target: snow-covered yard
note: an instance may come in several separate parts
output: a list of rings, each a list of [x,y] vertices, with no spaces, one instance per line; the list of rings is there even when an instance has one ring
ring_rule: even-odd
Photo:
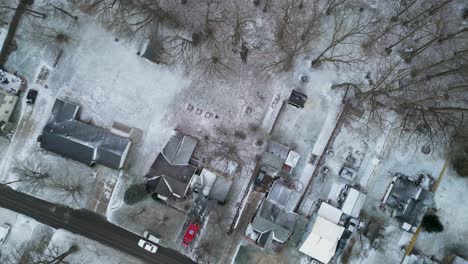
[[[45,256],[56,256],[52,254],[62,254],[72,245],[77,245],[79,250],[69,255],[64,259],[69,263],[74,264],[83,263],[98,264],[103,263],[137,264],[141,262],[127,255],[96,242],[63,230],[55,230],[23,215],[10,211],[6,209],[0,208],[0,224],[9,224],[11,228],[5,241],[0,246],[0,263],[22,263],[21,260],[27,261],[26,255],[33,256],[37,252],[38,256],[43,255],[45,260]]]
[[[433,256],[440,260],[452,253],[457,254],[466,258],[467,257],[466,250],[468,246],[468,228],[466,225],[466,214],[468,211],[468,204],[464,202],[464,197],[468,188],[468,179],[457,175],[453,168],[449,167],[435,195],[435,200],[437,213],[444,227],[444,231],[440,233],[427,233],[423,232],[419,237],[415,247],[426,255]]]

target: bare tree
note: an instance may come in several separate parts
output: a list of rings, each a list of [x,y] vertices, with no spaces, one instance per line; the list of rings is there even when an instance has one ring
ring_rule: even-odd
[[[306,5],[310,8],[299,8],[297,1],[285,1],[280,8],[277,16],[274,35],[274,39],[270,41],[272,46],[271,50],[266,51],[265,54],[273,57],[262,69],[267,71],[272,70],[286,71],[290,70],[293,65],[294,59],[306,52],[310,43],[321,35],[320,24],[323,11],[313,1],[301,2],[298,4]]]
[[[71,41],[71,39],[69,35],[63,30],[58,29],[42,25],[36,24],[38,23],[32,23],[31,28],[32,26],[32,29],[29,33],[30,37],[35,40],[46,43],[46,44],[53,43],[63,46],[64,45]]]
[[[40,237],[34,240],[31,240],[16,246],[11,255],[6,256],[2,256],[2,263],[9,264],[27,263],[30,264],[51,264],[68,263],[65,259],[72,254],[77,252],[80,248],[75,244],[65,248],[50,241],[53,233],[51,228],[46,227],[41,230]]]
[[[207,143],[207,156],[210,157],[209,162],[215,163],[218,168],[226,173],[231,165],[237,164],[238,170],[245,165],[245,156],[241,153],[242,148],[239,146],[242,146],[238,138],[234,134],[230,132],[226,129],[218,127],[217,132],[216,139],[212,141],[204,142]]]
[[[11,184],[19,182],[23,184],[24,188],[33,191],[33,190],[42,189],[47,185],[51,177],[48,171],[48,167],[43,164],[39,162],[35,162],[29,159],[23,161],[16,161],[12,170],[14,174],[16,174],[19,178],[16,180],[5,183],[6,184]]]
[[[68,170],[67,173],[56,178],[51,180],[50,187],[57,191],[58,191],[60,197],[65,201],[69,200],[73,204],[79,204],[81,199],[85,196],[86,187],[84,182],[80,178],[73,175],[69,175]]]
[[[336,51],[340,46],[346,44],[352,44],[357,45],[365,37],[369,36],[373,31],[373,22],[372,14],[365,14],[359,11],[358,13],[348,10],[342,10],[333,16],[333,32],[329,44],[311,61],[311,66],[315,67],[319,65],[323,62],[343,63],[349,65],[359,58],[353,58],[349,52],[341,53]]]
[[[87,12],[95,14],[98,18],[118,33],[126,36],[130,38],[141,37],[146,37],[150,34],[155,34],[161,24],[169,26],[178,26],[177,16],[173,15],[164,8],[159,0],[142,0],[136,1],[114,0],[74,0],[75,5]]]
[[[43,8],[48,12],[58,14],[69,18],[75,20],[76,22],[79,18],[78,16],[73,14],[72,12],[67,10],[64,4],[57,3],[59,4],[48,4]]]

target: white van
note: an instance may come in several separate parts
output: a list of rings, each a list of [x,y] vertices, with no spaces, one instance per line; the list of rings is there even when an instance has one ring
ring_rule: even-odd
[[[159,244],[161,239],[156,236],[152,234],[148,231],[146,231],[143,233],[143,237],[149,241],[153,242],[154,243]]]

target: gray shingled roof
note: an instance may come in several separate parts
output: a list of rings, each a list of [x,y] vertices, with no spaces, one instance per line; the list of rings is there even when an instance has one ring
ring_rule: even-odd
[[[412,181],[405,177],[398,177],[395,181],[385,204],[390,207],[396,209],[396,218],[413,226],[418,226],[429,208],[434,205],[433,193],[417,185]]]
[[[44,128],[41,138],[41,148],[51,151],[65,157],[90,165],[97,163],[115,169],[121,169],[125,160],[131,143],[129,139],[115,135],[105,130],[82,122],[76,119],[79,108],[78,105],[59,99],[57,99],[52,110],[52,115],[48,122]]]
[[[147,186],[150,191],[154,192],[166,197],[173,195],[180,197],[184,197],[185,195],[191,180],[197,168],[188,164],[197,143],[196,139],[188,136],[174,129],[170,138],[163,150],[157,157],[150,169],[148,175]]]
[[[294,213],[284,211],[274,204],[268,200],[264,200],[252,223],[252,228],[259,233],[263,233],[271,231],[273,234],[273,238],[277,241],[283,243],[290,237],[294,228],[296,217]]]

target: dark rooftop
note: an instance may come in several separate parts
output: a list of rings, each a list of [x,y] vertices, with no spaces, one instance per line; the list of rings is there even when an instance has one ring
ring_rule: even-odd
[[[298,108],[304,108],[305,103],[307,99],[307,96],[304,94],[296,90],[293,90],[288,101],[287,102],[292,105]]]
[[[122,168],[131,143],[129,139],[115,135],[105,130],[82,122],[76,119],[79,108],[76,104],[57,99],[52,110],[52,114],[48,122],[44,128],[41,138],[41,147],[65,157],[90,165],[97,163],[115,169],[120,169]]]
[[[197,143],[196,139],[183,134],[175,129],[172,133],[170,138],[163,150],[157,157],[152,165],[148,174],[147,186],[150,191],[157,193],[163,196],[168,197],[173,195],[180,198],[185,195],[191,180],[196,170],[196,167],[188,164]]]
[[[396,209],[396,218],[413,226],[418,226],[429,208],[433,206],[434,202],[433,197],[433,193],[415,184],[415,182],[406,177],[401,176],[396,178],[391,187],[391,189],[385,204],[390,207]]]

